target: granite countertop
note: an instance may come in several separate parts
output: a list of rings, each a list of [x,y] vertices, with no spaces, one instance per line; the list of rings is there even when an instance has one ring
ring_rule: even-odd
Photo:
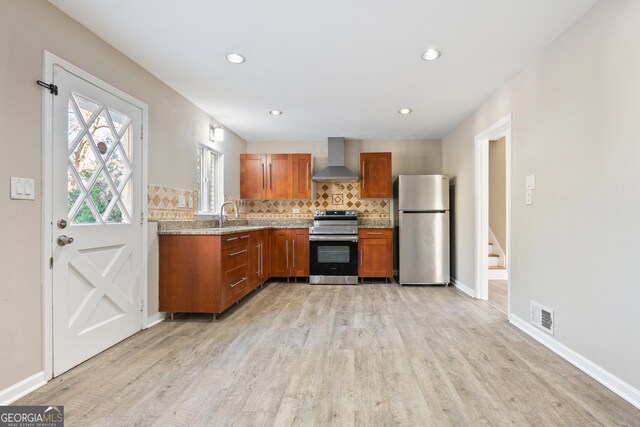
[[[229,221],[228,225],[221,228],[217,227],[217,221],[162,221],[158,222],[158,235],[212,235],[214,236],[260,230],[275,229],[295,229],[308,228],[313,225],[312,221],[299,220],[283,221],[257,221],[253,222],[241,221]],[[358,227],[362,229],[381,228],[393,228],[392,224],[387,220],[366,220],[360,222]]]
[[[158,231],[158,235],[211,235],[216,236],[251,231],[273,229],[292,229],[309,228],[313,222],[305,221],[274,221],[269,223],[259,224],[250,224],[246,221],[230,221],[231,224],[223,226],[222,228],[217,227],[216,221],[167,221],[163,222],[159,222]]]
[[[393,224],[388,220],[366,220],[364,221],[359,222],[358,227],[361,229],[384,228],[388,228],[389,229],[393,228]]]

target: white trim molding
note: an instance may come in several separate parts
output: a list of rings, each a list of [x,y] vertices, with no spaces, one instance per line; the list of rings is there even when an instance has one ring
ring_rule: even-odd
[[[43,386],[47,383],[44,371],[41,371],[10,386],[0,391],[0,405],[9,405],[14,402],[37,389]]]
[[[457,289],[466,294],[472,298],[477,298],[475,290],[472,289],[460,282],[456,279],[452,277],[451,282]]]
[[[489,165],[489,140],[505,138],[506,178],[506,226],[507,236],[505,257],[508,265],[507,275],[510,276],[511,252],[511,141],[511,128],[512,118],[510,114],[475,136],[474,143],[475,155],[475,281],[477,289],[476,293],[478,299],[488,300],[488,260],[489,218],[489,175],[488,171]],[[508,292],[508,313],[510,313],[511,300],[510,296],[511,292]]]
[[[160,323],[165,320],[166,320],[167,316],[167,314],[163,312],[159,312],[148,316],[147,320],[147,324],[146,328],[150,328]]]
[[[513,325],[570,363],[631,404],[640,410],[640,391],[611,373],[555,339],[517,316],[513,314],[509,314],[508,319]]]

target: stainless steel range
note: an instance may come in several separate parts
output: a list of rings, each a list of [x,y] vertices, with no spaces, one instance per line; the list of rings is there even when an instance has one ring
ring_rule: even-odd
[[[310,284],[358,284],[358,223],[356,211],[314,211],[314,225],[309,229],[310,249]]]

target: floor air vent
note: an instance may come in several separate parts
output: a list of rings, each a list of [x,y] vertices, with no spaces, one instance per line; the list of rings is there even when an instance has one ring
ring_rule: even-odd
[[[531,301],[531,305],[530,318],[531,323],[537,327],[553,335],[554,332],[553,327],[554,322],[553,319],[553,310],[547,308],[535,302]]]

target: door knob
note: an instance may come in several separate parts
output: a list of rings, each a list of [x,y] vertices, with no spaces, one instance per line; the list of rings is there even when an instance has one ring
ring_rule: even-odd
[[[72,237],[68,237],[65,235],[60,235],[57,240],[57,244],[60,246],[64,246],[70,244],[74,242],[74,238]]]

